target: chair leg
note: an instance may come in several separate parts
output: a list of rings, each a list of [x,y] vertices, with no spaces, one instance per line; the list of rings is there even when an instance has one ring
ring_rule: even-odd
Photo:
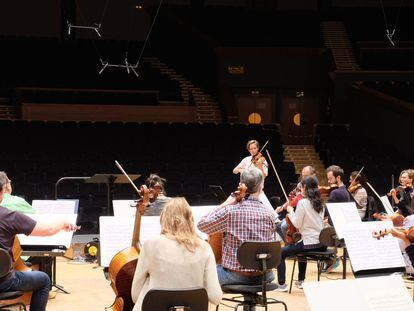
[[[294,258],[294,262],[292,270],[291,281],[290,283],[289,294],[291,293],[293,281],[295,268],[297,259],[296,255]]]
[[[322,272],[322,266],[323,262],[320,260],[318,260],[317,263],[317,268],[318,272],[317,279],[318,283],[320,280],[320,276]]]

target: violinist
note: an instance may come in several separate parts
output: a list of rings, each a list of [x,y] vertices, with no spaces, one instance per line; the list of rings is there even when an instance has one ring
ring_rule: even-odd
[[[277,231],[279,235],[283,240],[286,244],[286,232],[288,229],[288,225],[286,221],[285,217],[287,213],[287,207],[290,205],[295,209],[298,203],[302,199],[301,188],[301,183],[299,182],[297,186],[289,195],[289,201],[282,205],[276,208],[276,212],[278,213],[280,221],[277,225]],[[299,181],[303,180],[303,178],[310,176],[316,177],[316,170],[311,166],[306,166],[302,169]]]
[[[329,195],[328,200],[329,203],[333,203],[350,202],[351,199],[346,187],[343,182],[345,177],[344,170],[340,167],[336,165],[331,165],[326,169],[327,179],[329,186],[333,187],[337,186],[337,189],[332,190]]]
[[[361,172],[358,176],[358,171],[353,171],[350,175],[350,180],[349,178],[350,185],[348,188],[349,193],[351,194],[356,203],[356,204],[359,214],[361,218],[362,220],[365,216],[367,205],[368,195],[366,189],[365,190],[366,184],[366,179],[365,175]]]
[[[264,180],[268,174],[268,164],[265,158],[260,151],[260,143],[256,140],[251,140],[247,142],[246,147],[250,155],[242,159],[242,160],[233,170],[233,174],[240,174],[246,169],[250,167],[256,167],[260,170],[262,174]],[[262,189],[262,191],[259,198],[265,206],[271,210],[274,210],[270,202],[265,194]]]
[[[243,242],[248,241],[273,241],[276,228],[277,219],[276,214],[265,207],[259,198],[263,185],[263,174],[256,166],[250,166],[243,170],[240,177],[240,182],[247,187],[248,197],[237,202],[237,198],[231,197],[218,207],[206,215],[202,217],[198,225],[199,230],[207,234],[223,233],[222,258],[222,263],[217,266],[219,281],[221,285],[235,284],[256,285],[261,284],[261,275],[259,271],[247,269],[241,266],[237,259],[237,251]],[[267,279],[270,283],[274,278],[273,274],[270,270],[267,275]]]
[[[323,220],[325,208],[318,190],[318,179],[314,176],[306,176],[301,181],[301,193],[303,197],[297,204],[296,211],[289,205],[287,209],[289,218],[293,224],[298,229],[301,234],[301,240],[294,244],[287,245],[282,248],[282,252],[281,261],[277,269],[278,275],[278,286],[277,291],[287,291],[288,287],[286,283],[286,270],[285,259],[298,253],[302,253],[308,251],[323,251],[327,249],[319,240],[319,235],[324,226]],[[296,285],[298,288],[302,288],[302,284],[305,279],[306,271],[306,261],[299,261],[299,277]]]
[[[143,216],[159,216],[161,213],[165,205],[171,198],[166,196],[165,186],[166,180],[158,175],[156,174],[150,174],[150,176],[146,179],[145,184],[148,189],[149,189],[150,193],[150,202]]]
[[[390,194],[394,203],[397,207],[399,213],[405,217],[414,213],[414,211],[411,207],[412,196],[414,195],[413,191],[414,169],[409,169],[407,170],[403,170],[400,175],[399,182],[400,180],[400,186],[395,189],[391,189]]]
[[[75,231],[78,227],[68,222],[61,221],[51,222],[37,222],[31,218],[19,212],[13,211],[0,206],[0,247],[6,250],[13,259],[12,248],[16,234],[21,234],[37,236],[46,236],[53,235],[61,231]],[[0,292],[5,291],[31,291],[33,292],[30,304],[30,310],[37,311],[42,311],[46,309],[50,287],[50,278],[46,273],[39,271],[31,271],[23,272],[12,269],[8,274],[0,280]],[[0,202],[3,198],[4,180],[0,180]]]

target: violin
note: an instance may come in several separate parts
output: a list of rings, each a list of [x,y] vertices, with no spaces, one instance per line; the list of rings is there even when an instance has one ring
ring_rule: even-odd
[[[251,162],[255,165],[262,164],[264,163],[266,159],[265,158],[261,153],[262,152],[258,152],[256,155],[252,156]]]
[[[285,240],[287,244],[294,244],[298,242],[301,238],[301,235],[297,228],[295,227],[288,216],[285,217],[286,224],[287,222],[288,227],[286,231]],[[298,188],[297,186],[294,190],[289,193],[288,202],[289,205],[295,208],[298,202],[302,197],[301,193],[297,194],[296,193],[298,189]]]
[[[348,187],[348,191],[352,194],[356,192],[358,189],[362,188],[362,185],[359,183],[355,183],[357,184],[351,185]]]
[[[414,225],[412,228],[411,226],[408,230],[402,227],[394,227],[393,229],[398,232],[404,234],[406,237],[410,242],[410,243],[414,243]],[[373,232],[372,235],[375,238],[380,239],[380,238],[393,233],[392,229],[384,229],[386,230],[381,230],[377,232]]]
[[[318,190],[322,196],[322,194],[326,195],[329,195],[333,190],[338,189],[339,186],[336,184],[331,184],[333,185],[325,186],[318,186]]]
[[[239,203],[240,202],[248,196],[247,186],[243,183],[239,183],[239,185],[236,191],[231,194],[232,197],[235,197],[236,201],[237,202]]]
[[[372,215],[375,219],[383,221],[386,220],[391,220],[393,223],[394,227],[399,227],[403,226],[404,220],[405,220],[404,216],[397,212],[390,216],[384,214],[376,213],[375,213]]]

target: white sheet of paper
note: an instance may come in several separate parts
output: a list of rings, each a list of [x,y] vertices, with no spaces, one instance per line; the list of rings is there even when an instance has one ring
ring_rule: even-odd
[[[386,212],[389,215],[387,216],[392,216],[394,213],[394,211],[389,201],[387,196],[384,196],[380,197],[380,198],[382,202]]]
[[[358,223],[362,222],[357,209],[355,202],[348,202],[344,203],[326,203],[327,207],[338,237],[339,239],[343,239],[343,228],[349,224]]]
[[[100,248],[101,266],[108,267],[113,257],[120,251],[130,246],[131,246],[132,237],[134,224],[134,218],[106,216],[99,217],[100,239]]]
[[[134,218],[135,217],[136,209],[134,206],[134,200],[113,200],[113,206],[114,216],[117,217],[130,217]]]
[[[312,311],[331,311],[333,305],[336,311],[414,311],[414,304],[406,288],[402,277],[398,275],[341,280],[316,282],[306,282],[303,284],[304,290],[309,306]]]
[[[72,214],[76,213],[76,209],[79,201],[77,200],[33,200],[32,203],[32,207],[36,209],[38,214]]]
[[[193,214],[195,227],[196,228],[196,232],[199,236],[201,238],[205,240],[208,240],[208,235],[200,231],[197,227],[197,225],[201,218],[205,215],[209,213],[214,209],[218,207],[217,205],[208,205],[204,206],[191,206]]]
[[[366,222],[358,224],[351,224],[343,228],[343,233],[352,267],[354,271],[370,270],[387,268],[406,267],[400,250],[397,239],[389,235],[379,239],[373,238],[372,233],[381,230],[392,228],[392,221],[382,221],[380,222]]]
[[[60,232],[54,235],[50,236],[27,236],[23,234],[19,234],[18,237],[21,245],[25,245],[54,246],[65,246],[66,248],[70,247],[73,235],[73,231],[69,232],[60,231]],[[30,217],[35,220],[49,223],[61,220],[65,220],[73,224],[76,224],[77,214],[26,214]]]
[[[113,257],[120,251],[131,246],[134,224],[135,219],[131,217],[102,216],[99,218],[100,228],[101,266],[105,267],[109,265]],[[140,243],[142,244],[149,239],[160,234],[161,230],[159,216],[144,216],[141,218],[140,239]]]

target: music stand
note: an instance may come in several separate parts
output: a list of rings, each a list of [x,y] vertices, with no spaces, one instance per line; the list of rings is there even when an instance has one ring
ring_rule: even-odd
[[[113,215],[112,197],[113,193],[113,184],[124,184],[129,183],[128,179],[122,174],[96,174],[89,178],[90,179],[85,180],[85,183],[91,183],[106,184],[107,186],[107,210],[106,215],[109,216]],[[130,179],[133,181],[137,179],[142,175],[138,174],[135,174],[133,175],[129,175]]]
[[[216,197],[220,204],[226,200],[228,196],[226,195],[224,191],[220,185],[208,185],[208,186],[213,193],[215,197]]]

